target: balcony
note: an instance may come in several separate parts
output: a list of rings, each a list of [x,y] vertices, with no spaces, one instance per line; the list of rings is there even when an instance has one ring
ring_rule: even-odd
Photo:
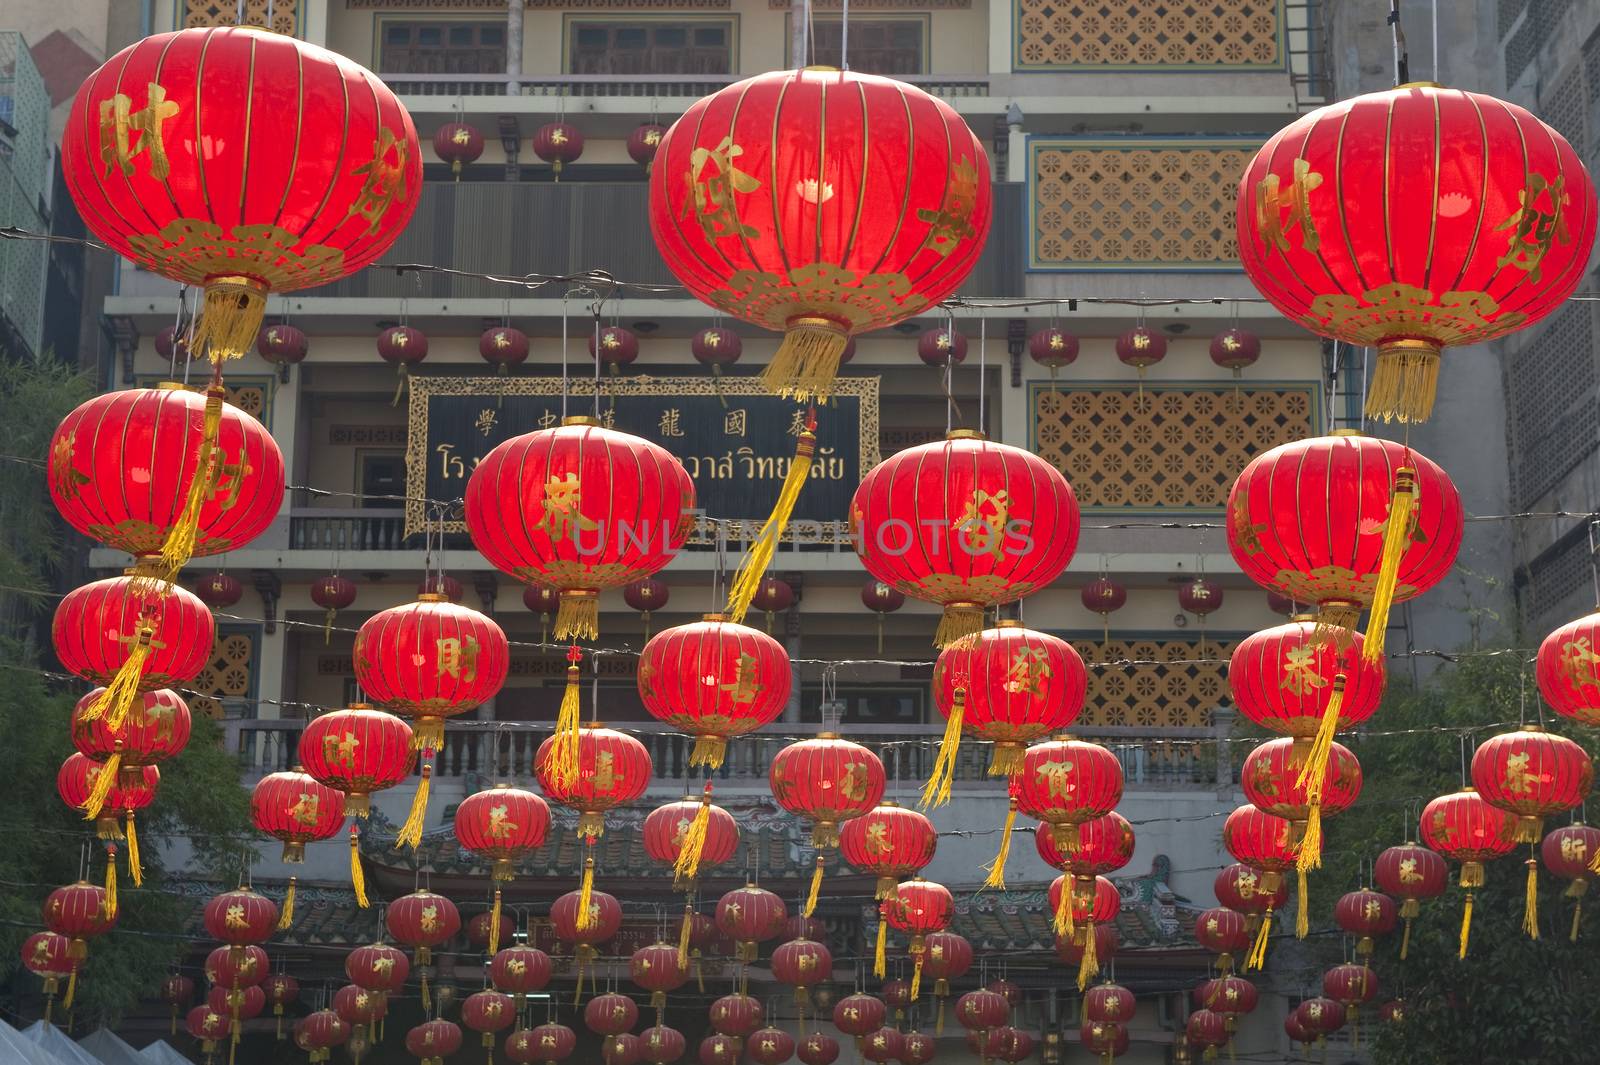
[[[341,552],[403,550],[406,546],[404,532],[404,511],[399,509],[317,509],[295,510],[291,513],[289,547],[293,550],[320,550]]]
[[[390,88],[401,96],[476,96],[523,97],[695,99],[714,93],[725,86],[742,79],[745,75],[668,75],[636,76],[568,74],[552,75],[463,74],[390,74],[381,75]],[[948,99],[988,97],[989,79],[981,75],[909,75],[897,79],[916,85],[930,94]]]

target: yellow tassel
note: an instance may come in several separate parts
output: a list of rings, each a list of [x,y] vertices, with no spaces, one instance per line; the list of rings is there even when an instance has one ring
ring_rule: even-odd
[[[920,994],[920,983],[923,970],[923,954],[918,951],[915,955],[912,980],[910,986],[910,1001],[916,1002]]]
[[[726,755],[727,742],[723,737],[705,734],[697,735],[689,756],[688,763],[691,767],[704,766],[714,770],[722,767]]]
[[[297,877],[291,876],[289,880],[284,901],[277,926],[278,931],[286,931],[290,929],[293,923],[296,894]]]
[[[1322,799],[1332,747],[1342,712],[1342,703],[1347,684],[1346,675],[1342,672],[1335,675],[1329,700],[1319,723],[1318,729],[1305,756],[1296,780],[1296,787],[1305,791],[1307,803],[1312,806],[1319,806]]]
[[[398,363],[397,368],[397,382],[395,391],[391,401],[391,407],[397,407],[401,399],[405,394],[408,381],[408,368],[406,363]]]
[[[798,317],[789,321],[783,338],[772,360],[760,375],[760,383],[771,394],[793,398],[800,402],[823,401],[829,398],[842,356],[849,342],[849,334],[843,326],[825,317]]]
[[[946,647],[960,639],[978,634],[983,629],[983,610],[981,604],[969,602],[946,603],[934,638],[934,645],[942,648]]]
[[[1436,342],[1420,339],[1407,339],[1380,346],[1365,403],[1365,414],[1370,418],[1412,424],[1428,421],[1434,405],[1440,368],[1440,348]]]
[[[116,851],[114,847],[109,847],[107,853],[107,861],[104,882],[105,898],[105,907],[108,920],[115,920],[118,912],[117,871]]]
[[[1362,657],[1369,663],[1381,663],[1384,659],[1384,644],[1389,615],[1396,589],[1400,563],[1411,542],[1413,513],[1417,499],[1417,490],[1414,470],[1402,466],[1397,472],[1386,528],[1379,571],[1372,595]]]
[[[945,998],[941,997],[938,1001],[936,1017],[935,1036],[939,1037],[943,1036],[945,1017]]]
[[[995,743],[987,773],[988,776],[1014,778],[1020,774],[1024,765],[1026,750],[1020,743]]]
[[[216,488],[216,464],[220,458],[217,446],[224,400],[224,392],[219,375],[214,375],[212,384],[208,387],[195,471],[182,511],[169,531],[159,551],[159,571],[163,580],[170,583],[193,555],[199,533],[200,510]]]
[[[395,850],[408,845],[415,851],[420,844],[429,799],[432,770],[432,764],[425,764],[421,771],[421,779],[418,785],[406,819],[396,839]]]
[[[261,327],[266,305],[267,287],[254,279],[238,276],[212,278],[205,285],[198,317],[189,340],[190,352],[203,353],[215,363],[241,357],[252,348]]]
[[[1009,799],[1007,814],[1003,824],[1002,837],[996,858],[986,867],[989,871],[984,886],[999,890],[1005,890],[1005,865],[1009,855],[1012,832],[1018,810],[1018,801],[1015,795]]]
[[[150,652],[155,628],[147,616],[141,618],[127,658],[101,694],[81,715],[83,721],[92,721],[103,717],[111,732],[120,733],[134,700],[138,696],[146,662]],[[115,774],[105,786],[109,790],[115,779]]]
[[[1575,903],[1569,936],[1569,940],[1574,943],[1578,942],[1581,919],[1581,899]]]
[[[693,923],[693,911],[692,906],[686,904],[684,914],[680,926],[680,933],[677,948],[678,965],[682,968],[688,965],[691,934]]]
[[[421,982],[420,995],[422,1008],[425,1014],[431,1012],[432,1006],[428,977],[425,973],[421,978]]]
[[[558,640],[594,639],[598,634],[598,595],[594,590],[580,589],[562,590],[555,621],[554,638]]]
[[[824,875],[824,859],[822,853],[817,853],[815,861],[815,865],[807,898],[802,911],[802,916],[808,919],[812,916],[816,908]]]
[[[1400,953],[1400,960],[1406,960],[1408,954],[1409,942],[1411,934],[1412,921],[1408,918],[1404,923],[1403,935]]]
[[[742,624],[774,555],[803,488],[808,480],[816,447],[815,418],[813,414],[799,436],[795,455],[789,467],[775,505],[742,560],[732,585],[725,615],[731,623]]]
[[[551,747],[547,769],[558,788],[565,790],[572,787],[577,781],[580,773],[580,726],[581,710],[580,667],[581,651],[574,645],[569,651],[566,685],[555,725],[554,742]]]
[[[877,930],[873,972],[875,976],[881,979],[886,976],[887,923],[880,914]]]
[[[85,813],[85,820],[96,820],[117,780],[121,762],[120,749],[121,744],[118,740],[117,748],[99,769],[94,778],[90,793],[80,807]]]
[[[1467,956],[1473,909],[1473,894],[1469,891],[1466,895],[1460,931],[1458,959],[1463,959]]]
[[[1269,909],[1264,916],[1251,949],[1245,960],[1244,971],[1263,969],[1271,933],[1273,911]]]
[[[1297,854],[1297,869],[1303,874],[1311,868],[1321,868],[1322,834],[1321,804],[1312,804],[1309,808],[1309,813]]]
[[[365,889],[364,873],[359,852],[358,835],[353,825],[350,835],[350,876],[352,885],[359,907],[368,909],[369,903]]]
[[[1064,874],[1057,879],[1061,886],[1054,915],[1054,930],[1058,936],[1070,936],[1075,935],[1073,909],[1072,874]]]
[[[331,645],[331,633],[337,612],[335,608],[329,607],[326,611],[325,616],[324,639],[325,646]]]
[[[923,791],[920,803],[921,809],[946,804],[950,799],[953,773],[958,753],[964,718],[965,688],[956,688],[953,693],[952,705],[933,771]]]
[[[1097,956],[1094,923],[1092,919],[1085,923],[1086,937],[1077,977],[1077,985],[1080,992],[1084,990],[1091,978],[1098,973],[1099,968]]]
[[[62,1001],[63,1008],[69,1010],[73,1007],[75,999],[75,995],[78,972],[75,966],[69,973],[67,989]]]
[[[1309,914],[1307,877],[1306,870],[1298,870],[1297,895],[1296,938],[1305,939],[1308,933]]]
[[[594,879],[594,860],[592,856],[585,858],[577,909],[576,922],[576,929],[583,930],[589,928],[593,923],[591,908]]]
[[[133,810],[128,810],[125,819],[126,827],[125,831],[130,874],[136,887],[142,885],[142,866],[137,836],[135,829],[135,816]]]
[[[700,807],[684,835],[674,865],[674,880],[676,885],[694,881],[697,874],[708,832],[712,792],[712,787],[708,782],[703,791]]]
[[[492,955],[498,952],[500,939],[501,927],[502,894],[501,889],[497,887],[494,894],[489,931],[488,951]],[[580,968],[580,986],[581,984],[581,966]]]
[[[1600,875],[1600,850],[1597,850],[1595,855],[1591,860],[1588,866],[1589,871]]]
[[[1525,863],[1527,870],[1525,893],[1525,903],[1522,926],[1529,938],[1535,940],[1539,939],[1537,887],[1537,859],[1530,857]]]

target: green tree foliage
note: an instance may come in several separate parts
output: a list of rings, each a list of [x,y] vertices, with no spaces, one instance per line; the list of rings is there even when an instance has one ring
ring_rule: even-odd
[[[55,786],[56,771],[72,750],[68,730],[71,708],[86,687],[45,677],[42,655],[25,631],[28,618],[49,615],[57,598],[42,591],[51,587],[64,540],[46,490],[43,462],[54,425],[88,392],[87,382],[51,361],[0,363],[0,425],[6,426],[8,460],[0,463],[0,584],[11,590],[9,635],[0,640],[0,777],[5,786],[0,808],[0,838],[6,841],[0,868],[0,976],[19,997],[15,1012],[27,1017],[40,1011],[39,981],[20,967],[19,948],[25,937],[42,927],[40,904],[53,888],[86,876],[98,882],[104,876],[105,852],[91,825],[59,799]],[[117,930],[91,944],[89,961],[78,988],[77,1017],[91,1023],[112,1022],[142,998],[149,998],[187,946],[177,934],[187,918],[185,902],[164,891],[164,862],[178,857],[190,870],[236,878],[243,864],[249,830],[248,797],[240,783],[238,764],[223,748],[220,727],[198,716],[186,751],[162,768],[163,782],[153,806],[138,818],[145,885],[139,890],[127,878],[126,856],[119,851],[121,908]]]

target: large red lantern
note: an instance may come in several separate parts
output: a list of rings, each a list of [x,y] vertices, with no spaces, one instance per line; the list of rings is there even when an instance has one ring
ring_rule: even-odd
[[[1046,863],[1059,870],[1087,876],[1106,875],[1122,868],[1131,860],[1136,841],[1131,824],[1119,813],[1112,811],[1100,817],[1081,823],[1078,827],[1078,847],[1070,852],[1057,845],[1054,831],[1035,831],[1036,851]]]
[[[679,460],[659,445],[600,426],[593,417],[566,418],[560,427],[525,434],[499,444],[474,468],[465,492],[465,520],[474,544],[494,566],[521,581],[556,588],[562,593],[555,629],[555,639],[590,638],[597,634],[599,591],[619,587],[659,571],[683,544],[693,523],[694,485]]]
[[[1132,1019],[1136,1003],[1133,993],[1126,988],[1112,982],[1108,982],[1097,985],[1085,992],[1083,1000],[1083,1014],[1089,1021],[1105,1023],[1126,1024]]]
[[[1124,781],[1121,763],[1113,753],[1099,745],[1065,737],[1033,744],[1025,751],[1022,769],[1012,783],[1018,811],[1043,822],[1039,830],[1050,836],[1054,849],[1070,861],[1080,847],[1080,826],[1111,814],[1122,796]]]
[[[1600,725],[1600,611],[1568,623],[1551,632],[1541,643],[1536,660],[1536,680],[1542,695],[1558,713],[1586,726]]]
[[[658,1024],[644,1030],[639,1035],[641,1058],[651,1065],[672,1065],[681,1058],[686,1049],[686,1041],[681,1033],[673,1028]]]
[[[267,978],[271,963],[266,951],[258,945],[250,944],[242,947],[226,946],[217,947],[208,954],[202,970],[206,979],[215,986],[234,988],[259,985]]]
[[[721,615],[711,613],[701,621],[665,629],[645,643],[637,670],[637,684],[641,700],[653,716],[695,737],[696,741],[688,765],[721,768],[728,739],[754,731],[777,719],[787,705],[791,688],[791,672],[787,652],[775,639],[755,629],[728,621]]]
[[[717,866],[729,860],[737,853],[740,839],[738,824],[732,814],[711,802],[712,788],[707,783],[699,800],[685,799],[662,805],[646,816],[641,831],[641,841],[647,855],[653,860],[673,868],[679,886],[691,886],[701,866]]]
[[[160,780],[159,770],[154,766],[140,767],[125,775],[75,752],[64,761],[57,774],[57,792],[66,804],[76,809],[86,809],[98,805],[94,813],[99,838],[113,842],[127,838],[118,818],[125,818],[128,831],[133,831],[134,814],[153,803]],[[130,863],[138,868],[136,841],[129,841]]]
[[[676,945],[659,941],[634,951],[629,961],[630,976],[635,983],[651,993],[651,1005],[659,1011],[665,1006],[668,993],[683,986],[690,979],[690,970],[686,959],[681,958]]]
[[[1466,893],[1460,937],[1459,956],[1465,958],[1468,947],[1474,897],[1473,890],[1484,885],[1485,863],[1515,850],[1515,820],[1500,809],[1488,803],[1471,787],[1433,799],[1423,808],[1420,824],[1422,841],[1430,848],[1444,857],[1461,863],[1458,884]]]
[[[1240,260],[1254,285],[1280,312],[1322,336],[1380,350],[1367,399],[1367,416],[1417,423],[1431,415],[1442,347],[1480,343],[1528,326],[1556,308],[1578,285],[1587,266],[1596,226],[1596,195],[1580,157],[1557,131],[1514,103],[1461,90],[1414,83],[1330,104],[1304,116],[1267,140],[1238,183],[1237,228]]]
[[[987,238],[991,212],[989,163],[981,142],[950,106],[910,85],[870,75],[810,68],[764,74],[726,87],[692,105],[661,139],[651,173],[651,229],[665,262],[692,295],[732,316],[786,334],[763,379],[771,390],[800,399],[826,399],[849,337],[913,317],[952,293],[974,266]]]
[[[1228,1043],[1230,1038],[1225,1017],[1217,1011],[1206,1009],[1199,1009],[1189,1014],[1185,1026],[1185,1036],[1191,1045],[1203,1048],[1208,1059],[1216,1057],[1215,1049]]]
[[[1541,845],[1541,857],[1546,869],[1555,876],[1571,881],[1563,896],[1574,900],[1574,910],[1569,937],[1572,942],[1577,942],[1582,912],[1582,901],[1590,888],[1590,884],[1600,876],[1589,864],[1595,854],[1600,854],[1600,830],[1579,822],[1557,828],[1546,835]]]
[[[355,948],[346,957],[344,966],[347,977],[355,986],[384,995],[398,992],[404,987],[410,972],[410,963],[404,952],[386,943],[376,942]]]
[[[110,931],[116,926],[117,910],[109,904],[107,893],[101,886],[81,881],[56,888],[46,899],[42,908],[42,917],[47,930],[66,937],[69,942],[68,957],[79,962],[87,955],[87,941]]]
[[[410,773],[415,760],[411,728],[399,718],[359,703],[347,709],[321,714],[306,724],[297,750],[307,773],[319,782],[345,796],[345,813],[365,818],[370,813],[370,794],[400,784]]]
[[[1225,822],[1222,835],[1224,846],[1237,862],[1259,870],[1262,875],[1261,889],[1270,895],[1276,895],[1283,883],[1283,873],[1296,866],[1297,848],[1292,840],[1293,830],[1288,820],[1266,813],[1251,804],[1235,808]],[[1266,948],[1271,934],[1271,910],[1267,911],[1244,969],[1260,968],[1264,965]],[[1300,870],[1298,881],[1296,935],[1303,939],[1308,930],[1308,895],[1304,870]]]
[[[758,955],[760,943],[777,937],[782,931],[787,918],[787,907],[778,895],[748,883],[744,887],[731,890],[720,898],[716,907],[714,920],[718,929],[737,944],[737,959],[746,962],[755,960]]]
[[[113,730],[105,717],[86,718],[85,713],[104,695],[104,689],[95,689],[79,700],[72,715],[71,734],[74,745],[81,754],[105,764],[109,772],[120,772],[124,780],[135,781],[141,778],[140,768],[158,763],[179,754],[187,744],[191,729],[191,713],[183,699],[169,688],[140,692],[135,698],[120,732]]]
[[[797,938],[781,944],[773,951],[771,966],[774,979],[794,988],[794,997],[796,1004],[803,1007],[810,1003],[809,988],[831,979],[833,962],[831,952],[823,943],[806,938]]]
[[[910,448],[889,457],[867,474],[853,497],[850,513],[851,536],[864,566],[873,576],[911,597],[940,604],[945,611],[934,640],[939,647],[980,630],[985,607],[1012,602],[1044,587],[1060,576],[1076,551],[1080,523],[1079,507],[1069,484],[1056,468],[1028,451],[986,440],[980,432],[956,429],[946,439]]]
[[[266,775],[255,785],[251,800],[252,820],[256,828],[283,842],[282,862],[303,863],[306,843],[329,839],[336,835],[344,823],[344,795],[335,789],[327,787],[297,767],[290,771],[282,771]]]
[[[1331,706],[1337,714],[1331,728],[1344,731],[1364,722],[1377,711],[1386,685],[1386,672],[1381,662],[1369,662],[1363,655],[1364,640],[1360,633],[1348,632],[1342,641],[1319,640],[1313,619],[1298,617],[1289,622],[1253,633],[1237,643],[1230,660],[1227,677],[1237,708],[1252,722],[1281,735],[1310,740],[1316,737]]]
[[[834,1005],[832,1019],[835,1027],[856,1040],[859,1049],[864,1038],[881,1027],[887,1016],[887,1007],[881,999],[858,992],[839,999]]]
[[[867,1035],[862,1041],[860,1051],[864,1059],[877,1065],[885,1065],[898,1059],[902,1052],[903,1034],[895,1027],[883,1027]]]
[[[1362,772],[1356,756],[1340,743],[1330,742],[1327,762],[1314,800],[1309,782],[1301,775],[1313,746],[1309,741],[1285,737],[1260,744],[1246,757],[1239,779],[1246,798],[1260,810],[1291,821],[1292,839],[1297,845],[1297,866],[1310,869],[1321,866],[1322,817],[1337,815],[1352,806],[1361,792]]]
[[[1347,934],[1357,938],[1356,954],[1358,958],[1369,959],[1373,952],[1375,939],[1394,931],[1398,918],[1398,911],[1394,900],[1387,895],[1367,888],[1362,888],[1339,897],[1334,908],[1335,923]]]
[[[912,1031],[902,1034],[901,1050],[898,1059],[902,1065],[927,1065],[935,1059],[937,1048],[934,1038],[920,1031]]]
[[[1437,897],[1444,892],[1448,881],[1448,866],[1444,858],[1434,851],[1408,841],[1402,845],[1386,848],[1374,862],[1374,880],[1383,891],[1401,900],[1399,915],[1405,922],[1400,956],[1403,961],[1407,957],[1412,922],[1420,913],[1420,901]]]
[[[500,937],[501,883],[514,880],[514,863],[543,844],[550,822],[549,809],[544,799],[533,792],[502,782],[490,789],[469,795],[458,806],[453,825],[458,844],[467,851],[493,862],[491,877],[495,883],[494,906],[490,914],[488,936],[485,942],[491,954],[497,949]]]
[[[271,937],[279,918],[279,909],[272,900],[248,888],[242,887],[235,890],[221,893],[208,901],[203,911],[203,923],[209,936],[228,945],[230,956],[236,959],[243,955],[245,947],[266,942]]]
[[[974,962],[974,951],[970,942],[961,934],[945,930],[926,934],[923,961],[924,974],[935,979],[934,994],[938,1002],[936,1021],[936,1034],[943,1034],[945,1000],[950,993],[950,982],[964,976]]]
[[[764,1007],[760,1001],[742,991],[719,997],[709,1008],[709,1019],[712,1029],[721,1034],[743,1038],[761,1026],[764,1018]]]
[[[520,1004],[528,994],[542,990],[548,984],[552,971],[552,961],[544,951],[526,944],[513,944],[497,951],[490,960],[489,971],[490,979],[496,989],[514,996]]]
[[[718,1034],[705,1037],[699,1046],[698,1057],[701,1065],[738,1065],[742,1051],[742,1041],[730,1036]]]
[[[229,1020],[226,1012],[213,1009],[208,1003],[193,1007],[186,1016],[186,1028],[190,1036],[200,1042],[202,1052],[209,1056],[215,1052],[217,1043],[229,1037]]]
[[[451,1021],[436,1019],[419,1024],[408,1031],[405,1038],[405,1045],[408,1052],[420,1059],[419,1065],[443,1065],[445,1059],[461,1048],[463,1037],[460,1027]]]
[[[1058,937],[1066,938],[1083,950],[1079,958],[1078,985],[1081,992],[1099,969],[1095,933],[1096,927],[1113,923],[1121,909],[1120,892],[1106,877],[1064,874],[1052,882],[1047,893],[1047,902],[1055,917],[1054,925]]]
[[[576,834],[591,852],[584,860],[582,891],[586,897],[592,889],[594,870],[593,847],[603,832],[605,811],[630,803],[644,793],[650,781],[652,763],[647,748],[631,735],[592,722],[581,725],[575,755],[576,776],[564,778],[556,751],[564,738],[560,732],[544,740],[534,756],[534,771],[546,796],[579,813]],[[587,909],[577,911],[580,925],[587,921]]]
[[[839,831],[839,846],[842,857],[857,871],[877,876],[875,899],[888,898],[899,881],[920,871],[934,858],[939,835],[930,821],[923,813],[885,801],[866,813],[845,822]]]
[[[1517,731],[1492,737],[1478,746],[1472,759],[1471,776],[1475,789],[1485,801],[1515,817],[1515,842],[1536,844],[1543,838],[1543,818],[1581,805],[1593,785],[1594,767],[1588,755],[1579,744],[1534,725],[1524,725]]]
[[[601,1035],[611,1035],[630,1031],[638,1021],[638,1007],[631,997],[615,992],[608,992],[592,997],[584,1007],[584,1021],[590,1030]]]
[[[1194,928],[1195,937],[1202,947],[1218,955],[1218,967],[1225,973],[1231,971],[1235,955],[1244,956],[1250,950],[1252,938],[1246,916],[1229,908],[1217,907],[1203,911],[1197,916]]]

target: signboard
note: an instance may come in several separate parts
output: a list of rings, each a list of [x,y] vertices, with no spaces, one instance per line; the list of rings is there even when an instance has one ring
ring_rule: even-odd
[[[602,423],[659,444],[679,458],[694,481],[700,511],[725,526],[733,543],[753,538],[776,502],[807,410],[793,401],[768,395],[753,378],[631,376],[601,382],[600,415]],[[462,499],[471,471],[492,448],[517,435],[559,424],[563,413],[560,377],[433,377],[411,376],[407,448],[406,535],[426,531],[465,532],[459,509],[441,518],[438,502]],[[845,543],[849,502],[863,475],[879,462],[879,377],[839,378],[831,401],[817,408],[817,448],[811,472],[790,522],[790,534],[805,542]],[[592,379],[569,380],[568,414],[587,415],[594,411]],[[702,519],[691,539],[703,543],[714,541],[713,522]]]

